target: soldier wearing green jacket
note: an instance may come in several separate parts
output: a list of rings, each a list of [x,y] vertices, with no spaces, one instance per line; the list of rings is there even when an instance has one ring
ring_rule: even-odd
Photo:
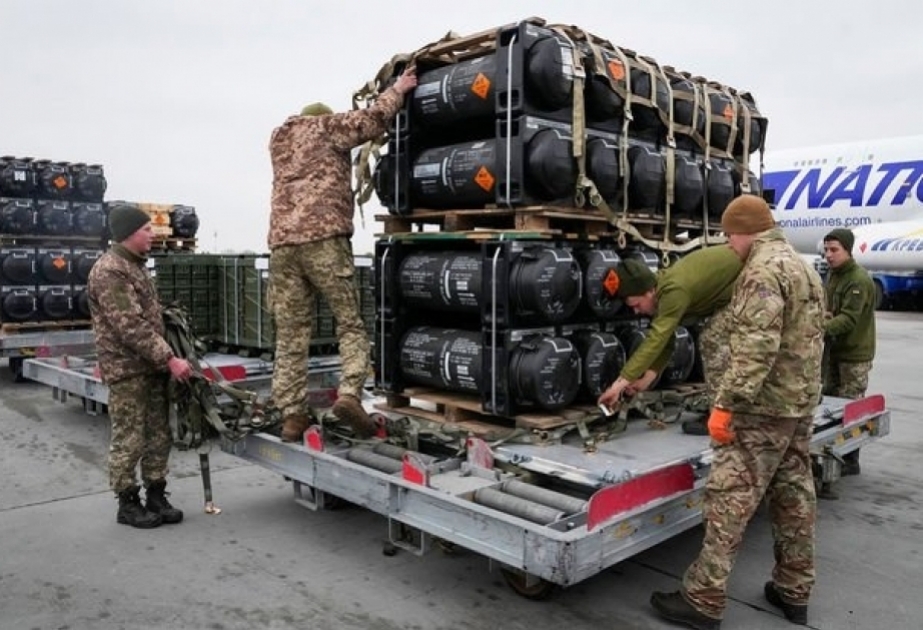
[[[827,320],[825,324],[826,362],[824,373],[824,394],[852,399],[860,398],[865,395],[876,346],[875,307],[875,287],[870,275],[853,258],[851,253],[854,242],[854,235],[849,229],[839,228],[828,233],[824,240],[824,254],[830,270],[826,288]],[[859,451],[855,450],[844,457],[843,475],[860,474]]]
[[[744,263],[726,244],[700,249],[685,256],[669,268],[659,271],[656,275],[642,262],[632,259],[624,260],[617,269],[620,281],[618,294],[635,313],[652,317],[648,336],[630,357],[616,380],[600,397],[599,403],[609,406],[614,405],[626,390],[631,393],[648,389],[669,362],[673,349],[675,330],[682,324],[709,318],[699,340],[706,380],[710,390],[714,388],[717,370],[727,362],[720,355],[726,347],[727,327],[726,306],[730,301],[734,285]],[[701,431],[694,431],[704,434],[704,424]]]

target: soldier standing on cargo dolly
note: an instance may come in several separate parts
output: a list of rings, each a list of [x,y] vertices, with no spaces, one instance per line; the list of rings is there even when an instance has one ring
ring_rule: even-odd
[[[274,319],[276,343],[271,396],[283,415],[282,441],[299,441],[309,424],[307,365],[317,291],[327,300],[336,320],[342,375],[333,414],[351,426],[358,438],[372,436],[376,426],[361,405],[363,386],[370,372],[369,341],[360,313],[352,248],[354,203],[351,187],[351,149],[384,134],[403,102],[403,97],[418,84],[414,67],[409,68],[367,109],[334,114],[324,103],[312,103],[273,131],[269,146],[273,170],[272,203],[268,244],[271,252],[269,302]]]

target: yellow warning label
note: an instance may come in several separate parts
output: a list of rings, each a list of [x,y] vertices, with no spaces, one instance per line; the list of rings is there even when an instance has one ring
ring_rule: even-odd
[[[609,296],[614,296],[617,294],[620,284],[619,277],[614,269],[609,269],[604,279],[602,284]]]
[[[607,65],[608,65],[608,70],[611,78],[618,81],[623,81],[626,75],[624,66],[620,61],[616,60],[610,60]]]
[[[493,187],[496,180],[486,167],[482,166],[477,172],[473,180],[484,190],[489,192]]]
[[[490,92],[491,82],[487,76],[482,73],[478,73],[471,86],[471,91],[477,96],[485,100]]]

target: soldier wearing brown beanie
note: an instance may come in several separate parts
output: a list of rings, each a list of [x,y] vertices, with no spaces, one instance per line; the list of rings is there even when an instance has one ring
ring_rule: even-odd
[[[731,315],[728,363],[720,379],[708,427],[716,447],[703,498],[704,537],[700,554],[685,572],[680,592],[652,594],[651,604],[665,618],[697,628],[719,628],[727,602],[727,583],[748,522],[766,495],[772,522],[775,564],[763,595],[794,624],[808,624],[808,602],[815,580],[814,560],[816,500],[810,453],[814,414],[820,398],[824,327],[823,287],[817,273],[805,263],[776,226],[767,203],[758,196],[744,195],[733,200],[721,218],[731,247],[745,263],[736,284],[729,308]]]

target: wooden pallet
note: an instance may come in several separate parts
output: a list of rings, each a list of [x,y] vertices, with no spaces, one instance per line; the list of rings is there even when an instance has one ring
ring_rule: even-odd
[[[450,424],[470,432],[479,437],[492,436],[518,428],[538,431],[554,429],[581,421],[592,421],[600,416],[599,410],[593,405],[572,406],[559,413],[539,412],[518,414],[511,417],[498,416],[485,412],[478,397],[441,391],[420,387],[406,388],[403,393],[386,395],[386,402],[375,405],[379,410],[418,417],[442,424]]]
[[[188,239],[174,237],[166,238],[156,237],[152,243],[152,251],[192,251],[196,250],[197,238]]]
[[[25,322],[4,322],[0,325],[0,329],[4,333],[24,333],[67,330],[82,328],[91,328],[91,320],[74,320],[52,321]]]
[[[592,240],[617,236],[617,230],[600,210],[550,206],[528,206],[514,209],[486,208],[480,209],[437,210],[419,209],[406,216],[376,215],[375,219],[384,223],[384,233],[376,236],[426,233],[428,227],[440,232],[451,232],[482,233],[480,238],[490,238],[500,232],[513,231],[558,237],[562,236],[588,238]],[[702,234],[704,230],[703,221],[683,218],[672,221],[669,227],[665,224],[663,215],[649,212],[633,212],[626,213],[627,219],[644,238],[663,241],[664,236],[680,231],[688,231],[693,238]],[[716,233],[719,226],[709,226],[712,233]]]

